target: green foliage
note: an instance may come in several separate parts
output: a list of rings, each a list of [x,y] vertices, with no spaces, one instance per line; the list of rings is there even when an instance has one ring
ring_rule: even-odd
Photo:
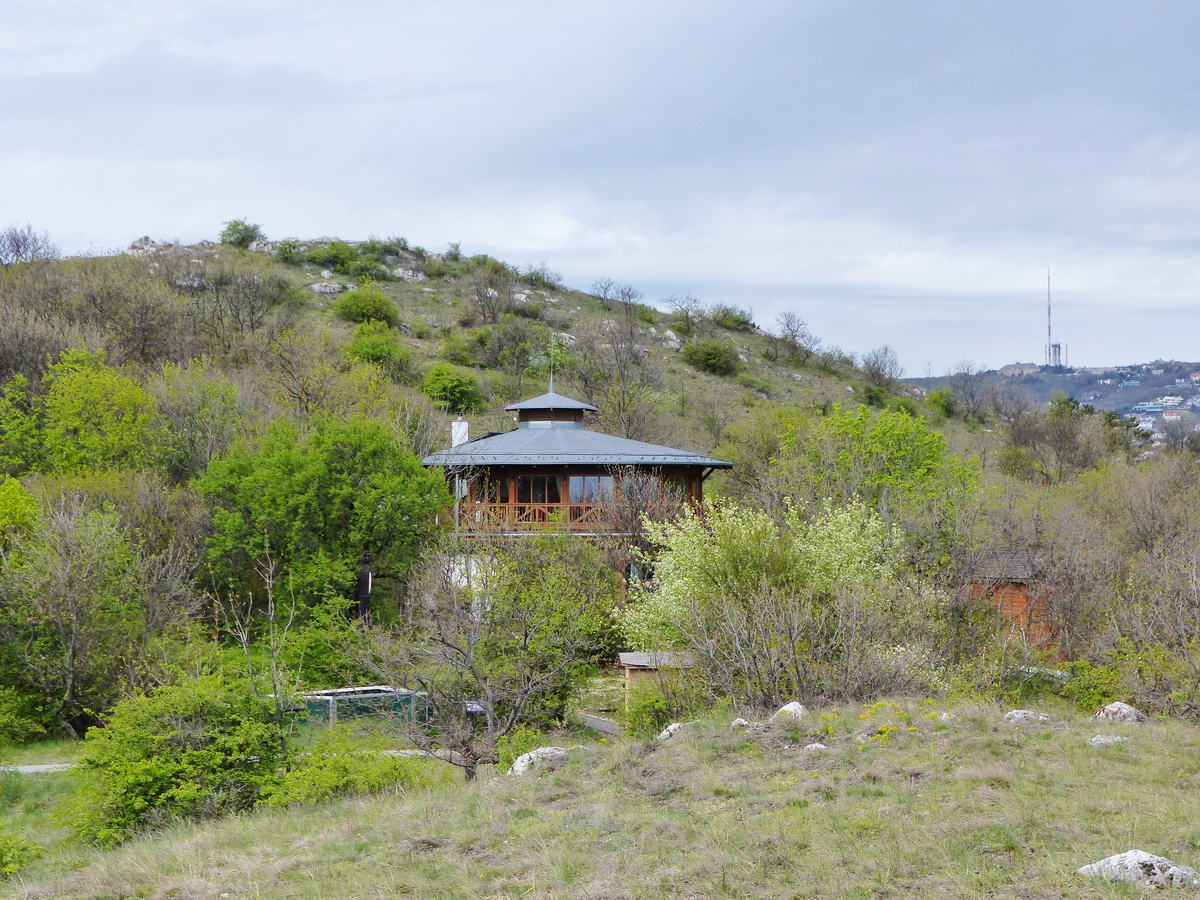
[[[154,458],[153,432],[156,416],[154,399],[136,382],[105,363],[103,354],[92,354],[85,350],[68,350],[50,367],[44,379],[45,392],[42,402],[41,442],[45,469],[64,472],[110,468],[136,468],[149,464]]]
[[[641,683],[631,691],[626,705],[619,716],[624,732],[633,738],[647,738],[655,736],[674,720],[674,713],[667,699],[656,686]]]
[[[342,274],[349,274],[350,266],[358,259],[358,251],[351,244],[341,241],[333,241],[327,246],[314,249],[308,252],[307,257],[308,261],[316,265],[329,267]]]
[[[863,393],[864,403],[868,406],[881,409],[887,407],[888,393],[884,388],[877,385],[865,385]]]
[[[28,840],[18,833],[0,826],[0,879],[8,879],[16,875],[24,868],[39,858],[43,852],[42,848],[34,842]]]
[[[45,712],[42,704],[37,697],[8,686],[0,685],[0,747],[7,743],[22,743],[45,733]]]
[[[740,368],[740,361],[735,347],[730,342],[711,339],[698,339],[690,342],[683,347],[682,354],[684,360],[695,368],[717,375],[732,375]]]
[[[260,225],[250,223],[243,219],[234,219],[224,223],[224,227],[219,236],[219,242],[244,249],[254,242],[265,240],[266,236]]]
[[[300,246],[299,242],[293,239],[286,239],[281,241],[276,242],[275,247],[277,256],[280,261],[286,264],[292,265],[299,264],[303,258],[300,252]]]
[[[77,770],[80,788],[64,810],[63,820],[78,838],[103,847],[120,843],[138,832],[174,821],[219,815],[252,807],[275,782],[277,770],[285,758],[286,742],[272,701],[251,682],[209,674],[162,687],[153,693],[124,699],[112,711],[105,727],[89,731]]]
[[[0,475],[21,475],[36,468],[41,458],[40,423],[28,380],[23,375],[16,375],[7,382],[0,393]]]
[[[456,331],[446,337],[439,352],[440,356],[449,362],[460,366],[469,367],[482,364],[482,355],[488,339],[488,331],[484,329]]]
[[[38,523],[40,518],[38,501],[16,479],[5,475],[0,475],[0,554],[9,548],[15,540],[30,534]]]
[[[518,757],[545,744],[547,740],[540,730],[530,725],[522,723],[518,725],[506,734],[499,737],[495,742],[496,765],[497,771],[506,772]]]
[[[771,393],[772,387],[770,383],[747,373],[742,373],[737,376],[736,381],[737,384],[757,393],[768,395]]]
[[[390,326],[394,326],[400,321],[394,301],[380,288],[374,285],[365,285],[340,295],[334,305],[334,312],[344,320],[361,323],[371,320],[383,322]]]
[[[1071,673],[1071,678],[1060,688],[1061,695],[1073,701],[1077,709],[1083,712],[1092,713],[1116,699],[1127,700],[1129,695],[1123,690],[1123,679],[1121,673],[1112,667],[1101,665],[1094,665],[1086,660],[1077,660],[1066,664],[1064,668]]]
[[[521,271],[520,275],[531,287],[551,291],[562,289],[562,275],[551,270],[543,263],[537,266],[530,266]]]
[[[208,542],[209,561],[218,582],[244,594],[260,596],[265,586],[258,570],[270,558],[282,580],[275,588],[309,606],[326,596],[349,596],[364,551],[373,557],[375,569],[400,579],[422,546],[436,530],[436,515],[450,503],[441,474],[429,471],[381,425],[361,420],[343,424],[320,419],[311,432],[305,433],[278,419],[258,443],[240,443],[225,459],[214,461],[198,485],[212,504],[213,533]]]
[[[730,305],[719,304],[714,306],[706,313],[709,320],[717,326],[729,330],[744,332],[752,332],[757,329],[752,312],[748,309],[741,308]]]
[[[658,322],[659,318],[659,313],[653,307],[638,303],[635,309],[635,316],[637,320],[647,324],[654,324]]]
[[[411,363],[411,355],[403,343],[398,333],[381,320],[369,320],[358,325],[351,340],[344,348],[345,355],[351,359],[372,363],[379,366],[394,377],[400,377],[408,371]]]
[[[382,265],[374,254],[365,253],[356,260],[350,263],[345,273],[360,279],[367,279],[390,280],[392,276],[388,270]]]
[[[430,279],[435,279],[448,277],[453,271],[452,267],[445,261],[434,257],[430,257],[424,261],[423,266],[424,274]]]
[[[296,804],[312,804],[335,798],[373,793],[388,789],[406,791],[447,783],[450,768],[438,761],[384,755],[395,746],[381,735],[366,737],[357,735],[347,726],[336,726],[319,734],[309,749],[298,758],[298,763],[266,788],[263,801],[267,806],[278,807]]]
[[[914,417],[918,415],[918,408],[916,402],[910,397],[893,396],[889,399],[887,404],[888,408],[905,414]]]
[[[952,391],[947,388],[939,388],[929,391],[926,397],[926,401],[930,407],[937,413],[944,417],[951,417],[954,413],[954,397]]]
[[[172,363],[165,364],[160,374],[149,381],[146,388],[154,398],[158,424],[155,440],[161,451],[161,461],[170,476],[179,482],[185,482],[201,473],[214,458],[226,452],[233,442],[247,427],[247,414],[241,403],[237,386],[222,374],[206,359],[194,359],[182,366]]]
[[[294,673],[306,689],[321,689],[341,687],[353,683],[363,683],[369,676],[357,661],[364,643],[366,631],[362,621],[351,617],[350,603],[339,597],[330,597],[320,601],[310,609],[303,622],[289,633],[279,657],[288,670]]]
[[[422,384],[422,391],[449,412],[460,414],[477,410],[482,399],[474,376],[468,372],[449,364],[436,364],[427,373]]]

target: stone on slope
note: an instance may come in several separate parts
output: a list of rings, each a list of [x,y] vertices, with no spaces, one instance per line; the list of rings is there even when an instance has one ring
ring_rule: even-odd
[[[1004,715],[1003,720],[1007,722],[1044,722],[1048,723],[1053,721],[1052,717],[1046,714],[1031,710],[1021,709],[1014,709]]]
[[[658,734],[656,740],[661,743],[669,740],[690,723],[684,723],[676,722],[668,725],[663,731]]]
[[[1122,744],[1130,742],[1127,737],[1116,735],[1096,735],[1088,740],[1087,743],[1092,746],[1098,746]]]
[[[806,751],[823,751],[828,749],[825,744],[818,742],[807,744],[803,749]]]
[[[1144,723],[1147,718],[1145,714],[1129,704],[1119,701],[1115,701],[1103,707],[1094,714],[1092,718],[1136,724]]]
[[[743,718],[739,717],[730,722],[729,730],[743,730],[751,727],[751,723]]]
[[[1200,890],[1200,874],[1189,868],[1175,863],[1167,859],[1134,849],[1079,868],[1078,874],[1118,881],[1129,881],[1146,888],[1160,888],[1179,886]]]
[[[808,711],[803,705],[796,701],[791,701],[779,709],[767,720],[772,723],[783,720],[792,719],[800,720],[807,716]]]
[[[340,293],[347,290],[347,286],[343,284],[334,282],[321,282],[309,286],[314,293],[321,294],[333,294]]]
[[[509,771],[510,775],[522,776],[544,768],[556,768],[564,764],[568,756],[567,748],[552,746],[547,746],[534,749],[516,758]]]

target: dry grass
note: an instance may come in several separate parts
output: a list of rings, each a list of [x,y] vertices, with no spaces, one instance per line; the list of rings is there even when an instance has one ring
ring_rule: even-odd
[[[1194,792],[1200,784],[1200,730],[1174,721],[1128,729],[1130,744],[1092,749],[1084,741],[1094,733],[1121,730],[1076,719],[1059,728],[1014,729],[1001,723],[999,708],[962,709],[957,720],[938,722],[913,703],[858,719],[859,709],[754,736],[729,733],[725,718],[698,724],[665,746],[633,742],[579,747],[567,768],[535,777],[454,785],[421,795],[350,800],[323,807],[259,813],[224,822],[179,827],[106,853],[56,852],[28,874],[30,884],[13,887],[16,897],[217,897],[296,898],[447,897],[1135,897],[1134,888],[1086,881],[1073,873],[1077,866],[1134,846],[1187,863],[1200,861],[1200,829],[1194,817]],[[883,720],[897,726],[887,738],[858,742],[854,735],[873,732]],[[831,749],[824,753],[804,752],[803,744],[819,736]]]

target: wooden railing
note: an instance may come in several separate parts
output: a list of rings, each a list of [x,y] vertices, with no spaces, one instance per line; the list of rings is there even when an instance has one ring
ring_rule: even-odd
[[[494,503],[462,501],[459,505],[459,525],[468,531],[478,530],[483,531],[491,530],[514,531],[534,530],[542,527],[577,532],[602,532],[611,531],[611,525],[606,516],[606,504],[588,503]]]

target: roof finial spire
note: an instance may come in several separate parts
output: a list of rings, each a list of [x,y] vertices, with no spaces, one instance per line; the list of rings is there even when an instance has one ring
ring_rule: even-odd
[[[551,356],[549,366],[549,380],[548,391],[553,394],[554,391],[554,359],[552,354]]]

